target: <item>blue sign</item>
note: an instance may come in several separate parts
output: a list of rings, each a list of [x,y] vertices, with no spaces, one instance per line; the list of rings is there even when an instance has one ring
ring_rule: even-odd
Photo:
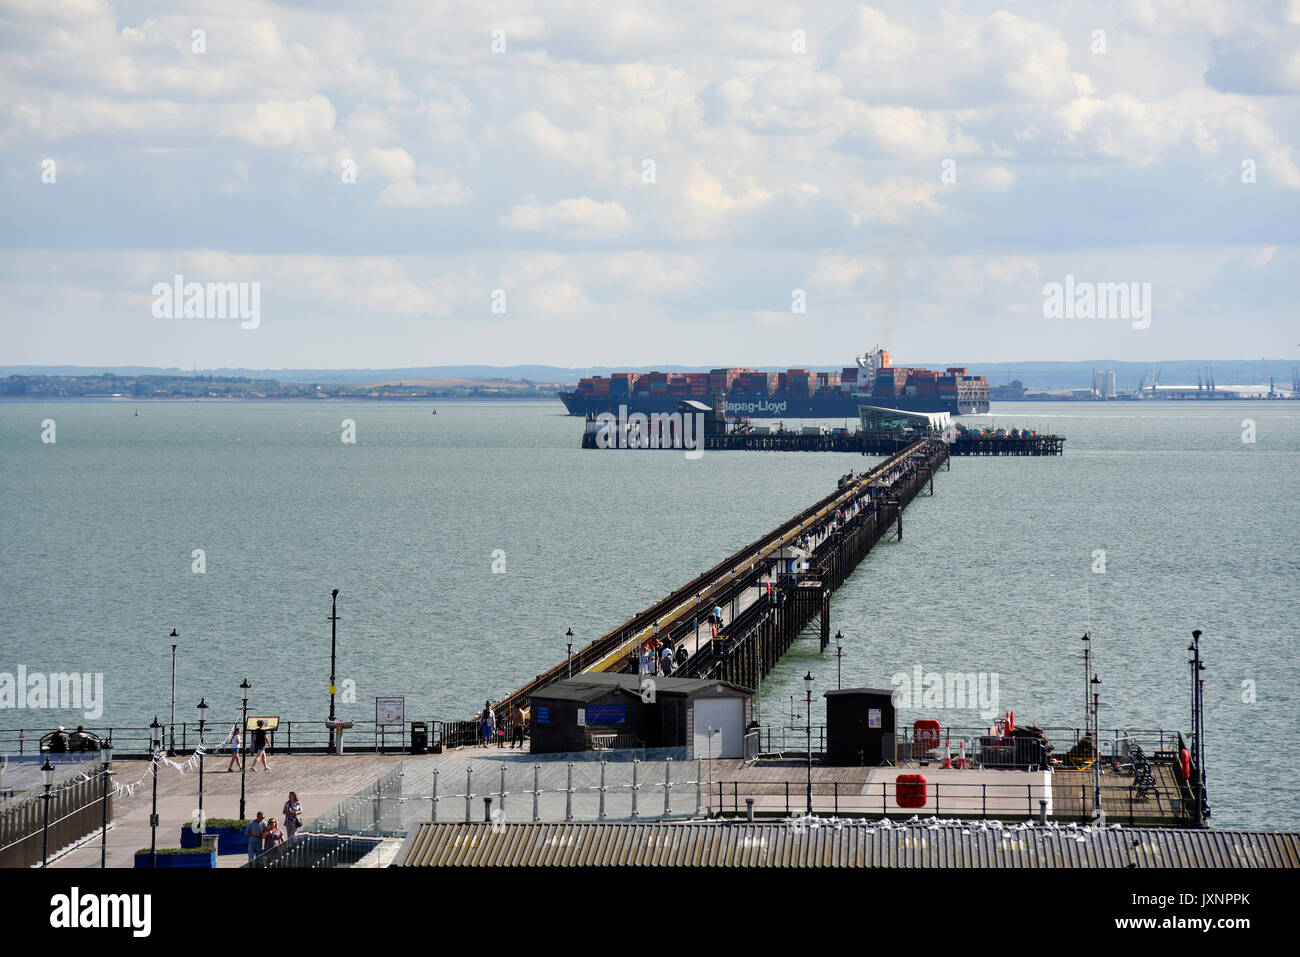
[[[626,720],[626,706],[620,705],[613,706],[588,706],[587,711],[587,725],[607,725],[624,724]]]
[[[537,712],[537,724],[549,724],[549,720],[550,716],[549,707],[538,707]]]

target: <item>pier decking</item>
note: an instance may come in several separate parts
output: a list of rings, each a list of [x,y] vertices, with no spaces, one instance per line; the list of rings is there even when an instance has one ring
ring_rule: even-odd
[[[948,459],[948,446],[929,437],[911,442],[864,473],[851,478],[832,493],[582,649],[503,698],[494,706],[498,716],[512,714],[515,705],[526,706],[530,696],[571,673],[631,670],[639,647],[654,637],[667,638],[687,650],[687,659],[674,675],[723,678],[754,689],[812,617],[820,615],[822,647],[829,639],[830,595],[875,542],[891,531],[902,539],[902,510],[927,485],[932,493],[934,471]],[[780,574],[781,556],[800,546],[811,555],[807,574]],[[714,637],[707,622],[715,607],[721,611],[717,640],[701,641],[701,636]],[[743,642],[728,642],[742,627],[746,633]]]
[[[701,441],[704,450],[731,451],[771,451],[836,452],[869,455],[894,455],[915,442],[917,437],[888,433],[863,432],[859,430],[807,434],[797,431],[766,432],[740,431],[706,432]],[[1063,454],[1065,437],[1057,435],[970,435],[960,435],[948,444],[948,454],[954,456],[1059,456]],[[599,448],[596,433],[589,430],[584,433],[582,444],[583,449]],[[635,446],[640,448],[672,449],[671,443],[665,442]]]

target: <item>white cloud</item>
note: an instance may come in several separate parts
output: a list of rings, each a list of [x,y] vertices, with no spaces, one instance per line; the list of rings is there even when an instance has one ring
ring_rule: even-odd
[[[379,203],[385,206],[412,207],[452,206],[468,202],[472,197],[472,191],[446,173],[422,167],[421,173],[424,183],[418,183],[413,180],[406,180],[386,186],[379,196]]]
[[[514,206],[508,216],[502,217],[501,224],[515,229],[552,232],[581,237],[611,236],[625,232],[631,226],[628,214],[616,201],[598,202],[588,197],[576,197],[549,204],[529,202]]]
[[[908,223],[917,212],[933,212],[941,208],[934,198],[945,189],[935,177],[934,182],[889,179],[882,183],[870,186],[859,184],[851,185],[844,199],[854,226],[858,226],[866,222],[895,225]]]

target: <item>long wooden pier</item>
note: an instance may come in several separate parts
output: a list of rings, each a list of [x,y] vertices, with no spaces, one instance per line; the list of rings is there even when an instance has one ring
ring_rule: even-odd
[[[746,431],[704,433],[703,446],[704,450],[736,451],[810,451],[855,453],[867,455],[893,455],[915,442],[917,437],[887,432],[842,431],[813,434],[791,431],[761,433]],[[1061,456],[1066,437],[1057,435],[1004,435],[960,435],[948,445],[948,454],[954,456]],[[588,430],[583,437],[582,448],[598,448],[595,434]],[[639,446],[670,448],[669,443]]]
[[[822,646],[829,640],[829,598],[875,542],[892,530],[902,538],[902,511],[923,486],[933,489],[933,472],[949,458],[946,444],[926,437],[910,443],[864,473],[843,480],[838,489],[665,597],[509,694],[494,706],[498,715],[512,715],[515,705],[526,706],[529,697],[554,682],[582,672],[617,672],[634,668],[641,646],[656,635],[687,654],[674,675],[712,674],[752,688],[767,674],[811,618],[820,615]],[[810,553],[810,567],[806,573],[785,573],[792,547]],[[707,621],[714,608],[721,610],[721,624],[715,640]],[[745,640],[728,643],[741,630]]]

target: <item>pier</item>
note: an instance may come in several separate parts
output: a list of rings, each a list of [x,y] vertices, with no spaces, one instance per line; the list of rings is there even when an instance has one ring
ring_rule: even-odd
[[[707,450],[738,451],[815,451],[857,453],[865,455],[890,455],[907,446],[914,439],[890,433],[850,432],[833,432],[822,434],[810,434],[789,431],[777,433],[730,432],[716,435],[705,435],[703,447]],[[948,444],[948,455],[1058,456],[1063,453],[1064,437],[1055,435],[1013,436],[959,436]]]
[[[673,676],[719,678],[754,690],[812,618],[820,618],[820,640],[823,650],[830,639],[830,597],[856,565],[883,536],[903,537],[902,510],[924,489],[932,494],[934,472],[948,461],[949,449],[944,443],[927,437],[910,442],[868,471],[841,482],[838,489],[572,655],[508,695],[494,706],[498,715],[511,715],[516,705],[527,708],[529,698],[556,681],[585,672],[635,672],[639,647],[654,638],[673,643],[679,662]]]

